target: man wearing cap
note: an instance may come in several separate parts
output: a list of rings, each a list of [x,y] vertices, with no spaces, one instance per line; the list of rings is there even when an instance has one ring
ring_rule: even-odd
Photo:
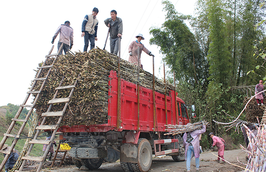
[[[144,38],[142,34],[139,34],[136,36],[137,40],[132,42],[130,45],[128,51],[129,49],[129,62],[130,62],[136,65],[142,66],[141,63],[141,55],[142,51],[143,51],[149,55],[151,56],[155,56],[141,43],[141,40],[144,40]],[[138,58],[139,56],[139,59]],[[139,64],[138,62],[139,61]]]
[[[87,52],[88,47],[89,43],[90,40],[90,50],[94,48],[95,46],[95,39],[96,41],[98,40],[97,38],[98,20],[97,21],[96,17],[99,11],[98,8],[94,7],[91,15],[86,15],[82,23],[82,32],[81,36],[84,37],[84,47],[83,51],[86,52]]]
[[[110,37],[110,52],[113,54],[117,55],[119,47],[118,46],[118,41],[120,40],[118,39],[122,37],[123,27],[122,19],[118,17],[117,16],[117,12],[116,10],[112,10],[111,13],[111,18],[107,18],[104,22],[107,27],[109,27]]]
[[[225,147],[224,143],[225,143],[224,139],[223,139],[219,137],[215,136],[213,132],[212,132],[208,134],[210,135],[209,136],[212,138],[213,142],[212,147],[217,146],[218,150],[218,158],[217,162],[219,163],[220,161],[220,157],[222,160],[221,164],[222,163],[226,163],[224,161],[224,147]]]
[[[60,47],[63,43],[63,46],[60,52],[59,51],[59,56],[60,54],[61,56],[63,49],[65,54],[72,48],[73,44],[73,30],[70,26],[70,22],[69,21],[65,21],[65,23],[60,26],[57,30],[55,34],[52,39],[52,42],[50,43],[54,44],[54,41],[59,33],[60,33],[60,36],[58,44],[58,51]]]

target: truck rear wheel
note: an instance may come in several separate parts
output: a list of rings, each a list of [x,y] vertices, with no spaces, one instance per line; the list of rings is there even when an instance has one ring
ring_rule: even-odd
[[[138,143],[138,162],[139,163],[135,164],[135,168],[134,171],[136,172],[137,168],[142,172],[146,172],[150,170],[152,162],[152,149],[150,143],[147,139],[141,138]]]
[[[120,162],[120,164],[124,172],[134,172],[133,167],[132,169],[132,164],[127,162]]]
[[[180,162],[181,161],[178,155],[173,155],[172,158],[175,162]]]
[[[103,163],[103,159],[101,158],[99,159],[84,159],[82,160],[86,168],[88,168],[90,170],[95,170],[99,168],[102,164]]]

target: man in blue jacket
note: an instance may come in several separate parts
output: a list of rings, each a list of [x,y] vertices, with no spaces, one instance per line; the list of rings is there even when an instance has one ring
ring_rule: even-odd
[[[98,20],[97,21],[96,17],[99,11],[98,8],[94,7],[91,15],[86,15],[82,23],[82,35],[80,36],[84,37],[84,47],[83,51],[86,52],[89,44],[89,40],[90,42],[90,50],[94,48],[95,46],[95,39],[96,41],[98,40],[97,38]]]

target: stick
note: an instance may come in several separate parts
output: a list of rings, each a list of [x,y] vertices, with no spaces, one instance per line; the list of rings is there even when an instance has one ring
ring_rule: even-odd
[[[105,49],[107,42],[110,30],[111,25],[108,30],[106,39],[103,50],[105,50]]]

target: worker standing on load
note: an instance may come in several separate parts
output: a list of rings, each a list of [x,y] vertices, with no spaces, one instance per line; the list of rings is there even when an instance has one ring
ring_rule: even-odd
[[[86,15],[82,23],[82,32],[81,36],[84,37],[84,47],[83,51],[86,52],[89,44],[89,40],[90,42],[90,50],[94,48],[95,46],[95,39],[97,42],[98,38],[97,38],[98,20],[97,21],[96,17],[99,11],[98,8],[94,7],[91,15]]]
[[[144,38],[142,34],[139,34],[136,36],[137,40],[132,42],[130,45],[128,51],[129,49],[129,62],[133,63],[133,64],[141,66],[143,68],[141,64],[141,52],[143,51],[149,55],[151,56],[155,56],[141,43],[141,40],[144,40]],[[137,61],[139,60],[139,62]],[[138,58],[139,56],[139,59]]]
[[[70,22],[69,21],[65,21],[65,23],[60,26],[57,30],[55,34],[52,39],[52,42],[50,43],[54,44],[54,41],[59,33],[60,33],[60,36],[58,44],[58,51],[61,45],[62,43],[63,45],[63,46],[60,52],[59,51],[59,56],[60,54],[61,56],[63,49],[65,54],[72,48],[73,44],[73,30],[70,26]]]
[[[218,150],[218,157],[217,162],[220,163],[220,159],[221,157],[222,161],[221,163],[225,163],[224,158],[224,150],[225,146],[224,142],[225,143],[224,139],[223,139],[219,137],[215,136],[213,132],[212,132],[208,135],[212,138],[213,142],[212,147],[217,146]]]
[[[122,19],[118,17],[117,16],[117,12],[116,10],[112,10],[111,13],[111,18],[108,18],[104,21],[106,26],[109,27],[110,37],[110,52],[113,54],[117,55],[119,47],[118,46],[118,39],[122,37],[123,27]]]

